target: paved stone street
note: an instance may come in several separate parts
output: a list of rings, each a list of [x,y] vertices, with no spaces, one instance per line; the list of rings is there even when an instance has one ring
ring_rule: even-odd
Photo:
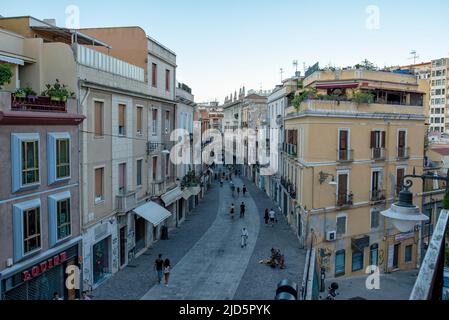
[[[129,266],[115,275],[92,293],[95,299],[137,299],[154,300],[169,299],[174,300],[245,299],[266,300],[274,298],[276,285],[279,281],[286,278],[300,282],[305,259],[305,251],[298,248],[298,241],[293,232],[287,224],[285,218],[278,212],[279,223],[275,227],[265,226],[263,219],[263,210],[274,206],[270,199],[250,182],[234,178],[235,186],[247,185],[249,192],[246,196],[232,197],[229,184],[225,183],[223,188],[214,183],[198,207],[188,216],[188,220],[178,229],[170,232],[170,240],[158,242],[143,255],[138,258]],[[173,265],[169,287],[157,284],[153,263],[159,252],[170,259]],[[273,269],[258,262],[263,259],[268,258],[272,247],[280,248],[286,259],[286,266],[285,270]],[[247,248],[240,248],[240,233],[243,226],[247,227],[249,235]],[[243,219],[239,219],[239,205],[244,200],[246,207],[246,213]],[[229,205],[234,202],[236,209],[235,219],[229,217]]]
[[[380,275],[380,289],[376,290],[367,290],[365,283],[368,276],[361,276],[348,278],[326,279],[326,288],[334,281],[338,283],[339,287],[337,291],[339,293],[335,300],[367,299],[368,300],[408,300],[409,298],[418,274],[418,270],[409,270],[405,271],[398,271],[393,273]],[[322,299],[327,297],[327,292],[320,293]]]

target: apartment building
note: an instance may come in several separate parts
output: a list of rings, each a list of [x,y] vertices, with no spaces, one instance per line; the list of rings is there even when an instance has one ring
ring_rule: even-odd
[[[379,72],[356,69],[334,71],[317,71],[304,79],[304,88],[300,92],[307,92],[307,97],[297,109],[289,106],[285,120],[284,160],[282,178],[287,192],[282,195],[289,221],[304,244],[314,246],[317,250],[319,266],[324,269],[327,277],[363,275],[371,265],[378,266],[382,272],[416,268],[419,263],[419,227],[402,234],[379,214],[394,202],[400,190],[403,177],[416,169],[417,174],[422,174],[425,127],[424,111],[427,101],[425,83],[413,75],[406,75],[389,72]],[[413,181],[414,204],[421,206],[420,193],[422,189],[421,181]]]
[[[298,89],[301,82],[302,82],[302,78],[298,77],[293,77],[283,81],[281,85],[276,86],[272,92],[268,97],[267,102],[268,107],[267,114],[267,119],[270,143],[276,143],[277,152],[270,156],[270,162],[273,168],[277,171],[271,175],[265,177],[266,184],[265,188],[267,193],[276,204],[282,209],[281,199],[280,195],[282,194],[281,174],[283,171],[282,166],[283,162],[282,159],[284,136],[284,124],[285,110],[290,106],[295,93]]]
[[[449,130],[449,118],[446,114],[448,110],[448,100],[449,92],[448,94],[449,82],[449,58],[440,58],[442,59],[432,60],[431,65],[430,87],[429,106],[429,131],[446,132]]]
[[[146,36],[142,29],[136,27],[77,30],[70,30],[30,17],[0,18],[1,25],[9,30],[20,34],[27,39],[41,38],[50,49],[44,53],[52,59],[50,71],[73,91],[78,99],[78,109],[87,118],[80,130],[81,176],[80,207],[82,218],[83,250],[83,285],[86,289],[95,288],[161,237],[165,228],[177,225],[177,201],[183,195],[176,182],[174,167],[169,160],[171,145],[170,134],[175,124],[175,83],[176,55],[156,41]],[[126,40],[126,46],[120,45]],[[135,48],[129,53],[129,47]]]
[[[67,277],[66,271],[69,266],[80,267],[80,258],[82,254],[81,219],[79,204],[79,128],[85,117],[79,113],[76,99],[69,98],[65,101],[56,101],[40,94],[46,83],[55,81],[53,71],[46,67],[53,62],[54,53],[64,49],[63,46],[46,43],[40,38],[28,39],[16,33],[0,28],[0,63],[9,66],[13,73],[12,82],[0,90],[0,139],[2,150],[0,157],[0,237],[0,300],[50,300],[56,291],[65,299],[75,299],[79,293],[74,290],[68,290],[65,285]],[[23,95],[18,90],[27,86],[39,93],[30,93]]]

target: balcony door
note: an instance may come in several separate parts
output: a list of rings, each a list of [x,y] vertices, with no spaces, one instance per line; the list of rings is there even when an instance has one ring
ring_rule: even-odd
[[[342,174],[338,174],[338,181],[337,200],[337,204],[340,206],[347,204],[348,186],[348,174],[346,173],[340,173]]]
[[[380,200],[381,196],[382,184],[382,171],[373,171],[372,174],[371,188],[372,192],[371,200]]]
[[[119,164],[119,191],[121,192],[125,192],[126,186],[126,163],[121,163],[123,164]]]
[[[370,147],[373,151],[373,158],[375,159],[379,159],[383,157],[383,149],[385,149],[386,141],[386,135],[385,131],[371,131]]]
[[[346,161],[349,160],[348,154],[349,148],[349,134],[348,130],[339,130],[339,145],[338,160],[342,161]]]
[[[398,132],[398,157],[403,158],[406,156],[406,132],[405,130],[401,130],[399,131]]]

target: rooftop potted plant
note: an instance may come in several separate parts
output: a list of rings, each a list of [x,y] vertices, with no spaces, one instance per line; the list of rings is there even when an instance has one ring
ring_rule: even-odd
[[[19,90],[18,88],[14,94],[15,98],[22,98],[22,99],[26,98],[26,93],[24,89],[20,88]]]
[[[72,97],[74,94],[73,92],[69,92],[66,85],[65,84],[61,84],[57,78],[55,84],[52,85],[48,84],[46,86],[47,89],[42,93],[43,96],[47,96],[50,97],[51,101],[60,102],[60,101],[65,102],[66,102],[68,97]]]
[[[12,71],[9,65],[7,64],[0,64],[0,89],[5,84],[9,84],[13,75]]]

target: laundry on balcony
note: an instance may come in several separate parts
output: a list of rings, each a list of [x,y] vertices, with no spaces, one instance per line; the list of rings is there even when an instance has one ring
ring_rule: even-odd
[[[150,201],[134,209],[133,212],[146,220],[152,224],[156,227],[162,223],[172,215],[170,212],[161,206],[154,202]]]

